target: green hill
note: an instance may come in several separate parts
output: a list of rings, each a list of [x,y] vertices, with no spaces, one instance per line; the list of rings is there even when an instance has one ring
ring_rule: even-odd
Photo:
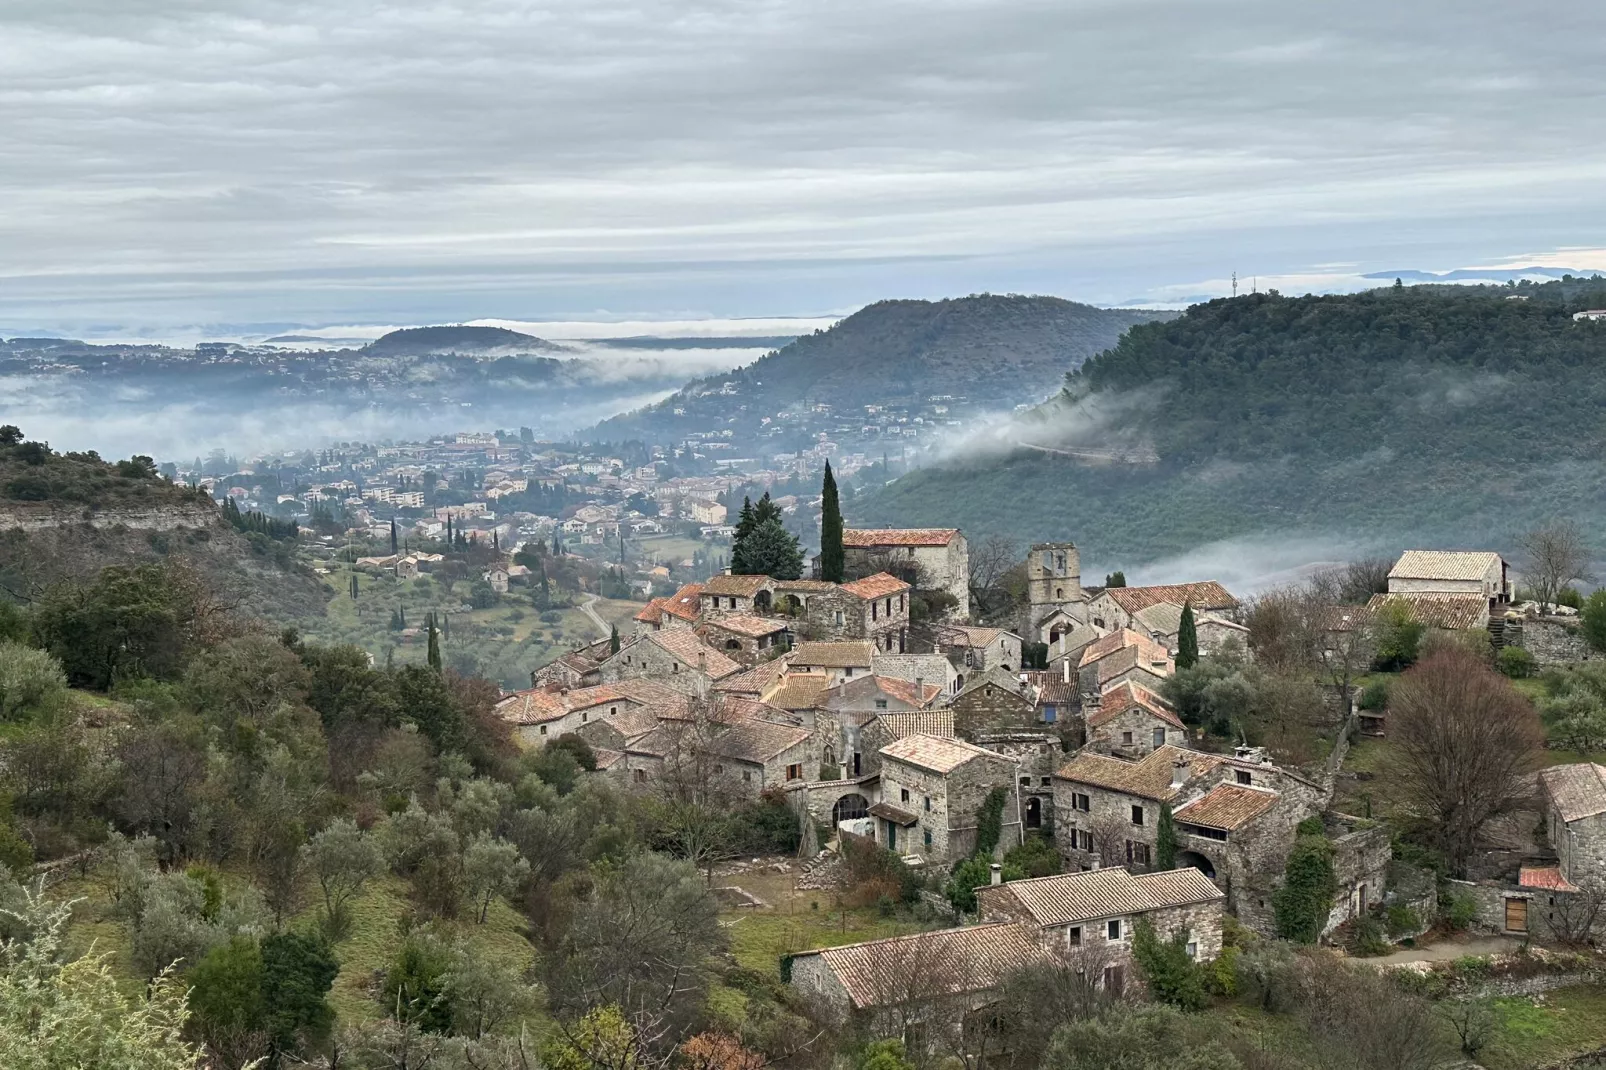
[[[429,326],[391,331],[365,346],[363,351],[370,355],[418,356],[431,354],[530,351],[563,351],[564,347],[531,335],[503,328],[476,326]]]
[[[1391,288],[1354,295],[1293,298],[1258,294],[1197,305],[1175,321],[1137,326],[1111,348],[1067,376],[1063,395],[1010,428],[1003,442],[1068,450],[1054,454],[1031,448],[959,459],[860,494],[849,507],[850,519],[860,523],[957,524],[974,533],[1003,532],[1022,539],[1071,535],[1095,558],[1139,562],[1226,538],[1267,533],[1325,533],[1382,545],[1411,540],[1502,545],[1544,516],[1566,514],[1590,523],[1606,520],[1602,447],[1606,432],[1606,322],[1574,321],[1575,310],[1606,307],[1606,279],[1568,280],[1537,286]],[[1157,458],[1149,463],[1092,463],[1075,451],[1113,448]]]
[[[975,403],[1007,407],[1040,399],[1055,389],[1063,372],[1111,345],[1130,326],[1170,318],[1173,313],[1099,308],[1047,296],[980,295],[939,301],[889,300],[870,305],[828,329],[803,337],[745,367],[694,382],[657,405],[607,421],[598,428],[600,438],[653,437],[731,426],[739,436],[758,430],[760,419],[789,408],[823,404],[840,410],[860,410],[864,404],[898,404],[937,395],[960,395]]]

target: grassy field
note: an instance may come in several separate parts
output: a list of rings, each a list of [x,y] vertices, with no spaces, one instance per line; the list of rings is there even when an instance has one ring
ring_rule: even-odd
[[[460,580],[451,589],[426,575],[409,581],[358,571],[358,598],[350,598],[351,571],[341,567],[324,578],[329,600],[323,617],[300,622],[303,635],[321,642],[354,643],[371,653],[378,663],[421,664],[426,660],[427,642],[425,634],[406,635],[392,629],[391,622],[398,608],[404,613],[408,627],[422,629],[427,614],[432,611],[448,623],[442,654],[449,665],[481,674],[509,688],[528,685],[528,673],[574,646],[601,638],[601,632],[576,604],[540,612],[535,608],[529,591],[516,587],[489,609],[464,609],[471,585]],[[599,616],[628,636],[639,602],[601,599],[592,606]]]

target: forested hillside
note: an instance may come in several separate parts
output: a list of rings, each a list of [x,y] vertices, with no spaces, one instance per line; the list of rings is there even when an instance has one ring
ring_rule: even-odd
[[[941,301],[889,300],[870,305],[827,330],[803,337],[746,367],[694,382],[658,405],[605,422],[597,434],[609,439],[726,425],[727,418],[744,411],[752,422],[795,404],[861,410],[864,404],[891,404],[945,394],[963,396],[974,402],[1006,406],[1039,399],[1054,390],[1063,372],[1114,343],[1129,326],[1170,318],[1171,313],[1099,308],[1051,297],[1007,295],[982,295]]]
[[[974,532],[1003,531],[1021,538],[1071,534],[1092,554],[1139,561],[1221,538],[1270,531],[1326,532],[1378,540],[1500,541],[1541,515],[1562,512],[1590,521],[1606,519],[1601,452],[1606,422],[1606,323],[1573,320],[1574,311],[1606,305],[1606,280],[1572,280],[1539,286],[1391,288],[1355,295],[1292,298],[1259,294],[1195,306],[1177,320],[1133,328],[1118,344],[1068,375],[1064,395],[1021,426],[1019,441],[1071,447],[1153,446],[1158,464],[1088,467],[1067,457],[1026,450],[920,471],[860,496],[848,509],[855,522],[957,523]]]

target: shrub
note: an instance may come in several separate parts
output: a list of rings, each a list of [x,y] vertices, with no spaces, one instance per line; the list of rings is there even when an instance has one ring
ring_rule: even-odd
[[[1395,904],[1387,908],[1385,916],[1385,922],[1388,934],[1392,937],[1397,937],[1417,931],[1421,927],[1416,912],[1410,907],[1404,904]]]
[[[945,892],[951,904],[960,912],[972,914],[978,910],[976,894],[978,888],[989,884],[991,880],[991,860],[982,856],[975,856],[954,865]],[[1005,862],[1001,878],[1006,881],[1021,879],[1026,875],[1019,867]]]
[[[1501,649],[1496,658],[1496,667],[1499,672],[1511,679],[1525,679],[1532,676],[1536,667],[1536,660],[1530,652],[1521,647],[1508,646]]]
[[[1477,917],[1476,902],[1468,895],[1452,892],[1441,898],[1441,919],[1447,928],[1455,932],[1465,931]]]
[[[1205,988],[1213,995],[1224,998],[1231,998],[1237,994],[1238,982],[1238,960],[1243,951],[1237,946],[1224,946],[1219,956],[1204,968]]]
[[[1133,947],[1134,958],[1147,983],[1150,994],[1158,1001],[1170,1004],[1186,1011],[1195,1011],[1203,1008],[1207,1001],[1204,972],[1187,952],[1188,931],[1179,929],[1168,941],[1161,941],[1147,919],[1140,918],[1136,924]]]
[[[1286,862],[1284,885],[1273,897],[1277,933],[1281,938],[1313,945],[1321,936],[1337,891],[1337,882],[1332,864],[1333,846],[1324,836],[1308,834],[1307,821],[1300,824],[1300,835]]]
[[[1049,838],[1038,835],[1030,835],[1021,846],[1013,848],[1005,855],[1004,865],[1021,870],[1027,877],[1039,877],[1055,875],[1061,873],[1063,862],[1062,857]]]
[[[1392,949],[1386,938],[1383,923],[1373,916],[1367,914],[1356,918],[1352,924],[1350,945],[1352,952],[1359,956],[1376,956],[1386,954]]]
[[[1360,709],[1370,711],[1380,711],[1386,709],[1391,685],[1387,679],[1375,679],[1368,682],[1363,689],[1358,703]]]

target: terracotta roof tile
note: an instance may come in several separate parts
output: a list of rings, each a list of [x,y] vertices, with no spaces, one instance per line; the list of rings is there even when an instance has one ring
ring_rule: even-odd
[[[1112,688],[1102,694],[1099,709],[1087,715],[1087,723],[1090,728],[1103,725],[1134,706],[1141,708],[1157,718],[1179,729],[1185,730],[1185,725],[1165,701],[1148,689],[1129,681]]]
[[[919,734],[904,737],[881,748],[880,753],[883,758],[902,762],[940,774],[946,774],[975,758],[987,758],[1005,762],[1014,762],[1009,757],[974,745],[962,740]]]
[[[1421,593],[1375,594],[1368,602],[1365,608],[1366,616],[1374,616],[1391,602],[1401,603],[1408,608],[1413,619],[1430,627],[1452,630],[1468,630],[1485,627],[1488,621],[1488,601],[1479,593],[1436,593]]]
[[[1049,963],[1050,957],[1029,928],[1013,924],[992,924],[927,932],[821,950],[814,953],[840,982],[857,1010],[903,1003],[913,998],[981,991],[995,987],[1009,973],[1025,965]]]
[[[673,595],[661,600],[665,612],[687,621],[695,621],[700,614],[700,596],[703,588],[697,584],[688,584],[683,586]]]
[[[949,709],[902,712],[882,712],[877,714],[875,719],[887,732],[891,739],[899,740],[912,735],[924,735],[950,739],[956,738],[953,711]]]
[[[1452,551],[1408,550],[1403,553],[1387,575],[1391,578],[1464,581],[1481,581],[1492,569],[1498,576],[1501,559],[1497,553],[1486,551]]]
[[[841,586],[841,590],[868,601],[912,590],[909,584],[887,573],[878,573],[873,575]]]
[[[1176,789],[1172,782],[1173,764],[1177,761],[1187,761],[1190,767],[1189,776],[1199,776],[1215,768],[1225,761],[1223,757],[1166,745],[1155,749],[1137,763],[1088,752],[1080,753],[1056,772],[1055,777],[1159,801],[1168,801],[1175,797]]]
[[[1264,813],[1275,805],[1279,797],[1277,793],[1268,790],[1234,784],[1220,784],[1201,797],[1176,810],[1173,816],[1176,821],[1228,831],[1236,829]]]
[[[653,598],[632,618],[636,621],[644,623],[655,624],[660,622],[664,611],[664,598]]]
[[[1014,898],[1041,926],[1054,926],[1151,911],[1222,899],[1225,893],[1198,870],[1191,868],[1134,876],[1124,868],[1118,867],[1013,881],[1000,886],[980,889],[984,905],[990,900]]]
[[[1547,768],[1539,774],[1540,782],[1564,821],[1569,822],[1606,813],[1606,766],[1594,763],[1578,763]]]
[[[801,667],[846,668],[869,668],[872,664],[873,646],[869,641],[800,642],[792,652],[791,663]]]
[[[749,638],[757,638],[786,630],[788,626],[786,621],[747,615],[731,615],[717,618],[710,618],[702,624],[703,628],[716,628]]]
[[[679,629],[649,633],[642,641],[654,643],[693,669],[701,667],[711,678],[718,679],[740,671],[741,666],[721,652],[706,645],[690,630]]]
[[[774,659],[763,662],[744,672],[722,679],[715,684],[716,691],[749,693],[761,697],[765,691],[776,685],[788,672],[790,654],[784,654]]]
[[[1567,881],[1561,872],[1559,866],[1537,867],[1522,866],[1519,870],[1519,878],[1518,883],[1520,887],[1567,892],[1579,891],[1578,887]]]
[[[918,822],[918,815],[912,812],[884,801],[879,801],[869,806],[868,811],[870,815],[884,819],[902,827],[912,826]]]
[[[1107,588],[1103,593],[1129,614],[1161,602],[1169,602],[1179,606],[1191,602],[1195,610],[1227,610],[1237,606],[1239,601],[1217,581],[1202,581],[1191,583],[1118,588]]]
[[[915,546],[920,547],[946,546],[961,533],[955,528],[935,529],[846,529],[843,535],[844,546],[862,548]]]
[[[709,750],[716,755],[755,764],[761,764],[810,739],[812,734],[809,730],[755,719],[726,729],[710,743]]]
[[[882,692],[907,704],[919,708],[924,708],[941,696],[943,688],[930,684],[922,684],[918,694],[915,682],[894,678],[877,676],[873,678]]]
[[[1169,650],[1145,636],[1130,629],[1122,629],[1095,640],[1083,650],[1079,663],[1079,667],[1086,667],[1098,661],[1129,648],[1137,651],[1139,657],[1149,664],[1171,661]]]
[[[787,675],[779,687],[765,698],[765,702],[784,710],[798,710],[823,708],[830,688],[827,676],[816,674],[794,673]]]
[[[712,577],[701,586],[701,593],[722,596],[752,597],[760,591],[774,582],[769,577],[761,575],[742,575],[721,574]]]

